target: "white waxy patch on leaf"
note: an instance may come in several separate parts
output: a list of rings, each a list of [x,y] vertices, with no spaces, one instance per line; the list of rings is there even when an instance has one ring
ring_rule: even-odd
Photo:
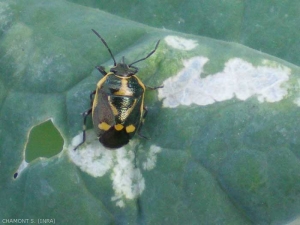
[[[294,100],[293,102],[298,106],[300,106],[300,97],[299,97],[295,99]]]
[[[115,191],[115,196],[112,197],[112,199],[122,199],[123,196],[127,199],[133,199],[141,194],[145,188],[145,181],[141,173],[140,169],[135,167],[134,162],[134,151],[127,151],[123,148],[116,151],[116,164],[113,169],[111,176],[113,183],[113,188]],[[122,200],[117,201],[117,205],[121,203]]]
[[[147,159],[146,162],[143,163],[143,169],[146,170],[151,170],[155,167],[157,159],[157,155],[160,151],[161,153],[161,148],[157,146],[153,146],[155,145],[151,146],[149,151],[147,155]]]
[[[116,206],[122,207],[126,206],[124,200],[129,199],[133,199],[142,194],[145,188],[145,181],[140,168],[135,165],[135,155],[133,150],[128,150],[124,147],[114,150],[110,150],[102,146],[99,142],[93,130],[88,130],[86,134],[86,142],[74,152],[73,148],[82,141],[82,133],[73,138],[72,143],[68,148],[68,152],[71,159],[80,169],[95,177],[101,177],[110,172],[110,177],[112,181],[112,187],[114,191],[114,195],[110,199],[115,202]],[[160,152],[160,148],[156,146],[151,146],[149,153],[146,158],[146,164],[150,165],[144,170],[150,170],[154,168],[156,163],[156,154]],[[137,144],[137,140],[131,140],[128,145],[130,149],[134,149]],[[144,166],[145,162],[141,162]]]
[[[172,36],[170,35],[166,37],[165,38],[165,42],[170,46],[176,49],[183,50],[191,50],[195,48],[198,44],[197,41],[191,39],[187,39],[180,37],[176,36]]]
[[[284,83],[288,81],[291,70],[285,66],[268,61],[263,61],[264,65],[255,67],[251,63],[239,58],[234,58],[225,63],[225,67],[223,71],[202,78],[203,69],[204,65],[208,62],[208,58],[199,56],[183,61],[184,67],[178,74],[165,80],[163,84],[164,88],[158,90],[160,99],[163,99],[163,106],[173,108],[182,105],[188,105],[192,104],[203,105],[208,105],[219,101],[223,101],[231,99],[235,97],[240,100],[245,100],[253,96],[256,96],[260,102],[277,102],[283,99],[283,97],[287,95],[287,87],[284,87]]]
[[[295,105],[296,104],[298,106],[300,106],[300,96],[299,93],[293,101]],[[300,79],[297,79],[297,83],[299,83],[297,85],[299,89],[300,87]]]
[[[299,225],[300,223],[300,217],[295,218],[293,221],[289,221],[288,223],[285,224],[288,225]]]
[[[113,158],[112,151],[109,151],[102,146],[97,139],[96,136],[92,130],[88,130],[86,134],[86,143],[84,150],[80,148],[75,151],[73,150],[76,145],[79,144],[82,139],[82,134],[75,136],[72,141],[72,145],[69,148],[69,155],[72,160],[76,165],[80,167],[81,170],[86,172],[92,176],[96,177],[100,177],[106,174],[108,170],[112,167],[113,163]],[[92,138],[93,136],[94,140]]]

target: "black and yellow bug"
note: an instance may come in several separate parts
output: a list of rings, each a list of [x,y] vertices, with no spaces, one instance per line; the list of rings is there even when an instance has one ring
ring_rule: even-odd
[[[98,36],[109,52],[114,62],[114,66],[110,70],[110,72],[105,72],[104,67],[100,66],[96,67],[104,77],[98,81],[96,90],[92,92],[90,96],[91,102],[91,108],[86,111],[82,114],[84,118],[83,123],[83,138],[81,143],[77,145],[74,149],[75,150],[85,142],[86,119],[92,112],[92,118],[94,129],[100,141],[105,147],[113,149],[119,148],[127,144],[137,131],[141,137],[145,137],[139,133],[141,127],[147,114],[147,110],[144,104],[144,95],[146,88],[153,90],[163,87],[146,87],[140,79],[136,75],[138,71],[138,68],[131,65],[144,60],[151,56],[156,50],[160,41],[158,41],[154,49],[145,57],[130,64],[124,63],[124,56],[121,63],[117,63],[110,49],[105,41],[93,28],[92,31]]]

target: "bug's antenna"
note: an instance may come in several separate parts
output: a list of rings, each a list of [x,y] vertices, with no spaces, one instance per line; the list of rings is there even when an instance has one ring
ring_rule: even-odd
[[[114,66],[116,66],[116,62],[114,57],[110,49],[104,39],[93,29],[91,30],[100,38],[102,42],[106,47],[108,50],[114,62]]]
[[[144,60],[151,56],[156,50],[160,42],[160,40],[158,40],[158,41],[154,49],[154,50],[151,51],[147,56],[132,63],[128,65],[129,67],[136,63]]]

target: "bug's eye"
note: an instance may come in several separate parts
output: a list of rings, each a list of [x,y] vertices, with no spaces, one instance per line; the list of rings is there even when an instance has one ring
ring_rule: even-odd
[[[137,73],[137,69],[132,67],[128,67],[130,68],[130,74],[133,75]]]

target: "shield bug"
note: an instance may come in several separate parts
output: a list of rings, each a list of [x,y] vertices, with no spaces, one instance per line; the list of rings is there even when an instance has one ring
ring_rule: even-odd
[[[96,67],[103,76],[103,78],[98,81],[96,89],[90,94],[91,108],[83,113],[83,137],[82,142],[77,145],[74,149],[75,150],[85,142],[86,136],[86,121],[88,115],[92,114],[92,118],[94,129],[100,141],[105,147],[113,149],[119,148],[127,144],[129,140],[135,135],[136,131],[140,136],[146,138],[139,133],[148,111],[144,105],[144,94],[146,89],[154,90],[158,88],[162,88],[162,86],[156,87],[146,87],[143,83],[136,75],[138,71],[138,68],[132,65],[150,57],[156,50],[160,41],[157,42],[155,48],[147,56],[129,64],[125,64],[123,56],[121,63],[117,63],[110,49],[105,41],[94,29],[91,30],[98,36],[109,52],[114,62],[114,65],[107,74],[103,66],[98,66]]]

